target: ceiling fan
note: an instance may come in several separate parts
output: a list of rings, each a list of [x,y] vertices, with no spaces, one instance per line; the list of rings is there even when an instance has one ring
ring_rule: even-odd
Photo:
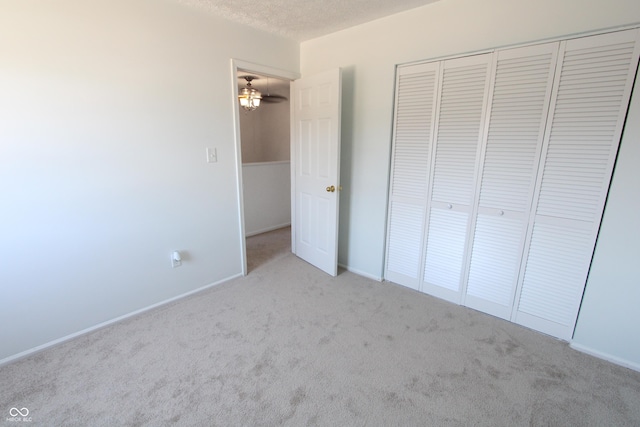
[[[274,94],[270,93],[270,86],[269,77],[266,77],[267,81],[266,89],[266,93],[261,93],[256,91],[260,97],[260,102],[265,103],[277,103],[285,101],[289,98],[285,96],[273,93]],[[246,75],[244,76],[239,76],[239,78],[246,80],[247,84],[246,88],[240,88],[239,93],[247,92],[247,88],[249,90],[253,89],[255,91],[251,86],[251,82],[256,80],[260,80],[260,77],[252,75]]]

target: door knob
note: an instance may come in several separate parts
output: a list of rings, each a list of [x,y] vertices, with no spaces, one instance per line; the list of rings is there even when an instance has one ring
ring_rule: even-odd
[[[331,185],[333,186],[326,187],[326,191],[329,192],[335,192],[335,186]]]

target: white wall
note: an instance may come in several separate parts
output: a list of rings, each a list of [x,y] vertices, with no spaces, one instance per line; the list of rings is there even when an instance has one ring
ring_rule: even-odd
[[[167,0],[60,0],[53,2],[30,0],[3,0],[0,4],[0,297],[0,361],[90,327],[242,273],[234,132],[231,57],[295,72],[299,70],[299,44],[236,25]],[[184,251],[184,264],[175,270],[170,267],[170,252],[175,249]],[[205,147],[217,147],[218,162],[210,165],[205,162]]]
[[[291,177],[289,160],[288,161],[243,164],[244,211],[245,219],[245,234],[249,236],[277,229],[291,224]]]
[[[301,70],[304,77],[329,68],[343,67],[342,181],[339,262],[351,269],[375,277],[382,277],[383,269],[387,192],[392,124],[394,73],[396,64],[464,53],[640,22],[640,10],[637,0],[522,0],[442,0],[433,4],[301,43]],[[602,311],[592,311],[598,294],[606,292],[601,279],[588,281],[586,304],[579,321],[577,339],[640,364],[640,343],[636,335],[628,337],[626,344],[603,346],[607,335],[613,329],[627,330],[620,320],[623,312],[628,324],[640,324],[640,312],[629,296],[637,293],[640,274],[630,268],[624,270],[625,280],[618,285],[623,291],[617,296],[611,296]],[[619,164],[613,183],[618,190],[612,192],[606,214],[608,218],[622,217],[630,223],[619,227],[637,229],[640,216],[621,212],[629,205],[628,199],[638,200],[638,171],[636,166],[640,161],[637,148],[638,137],[627,134],[622,143],[622,151],[633,158]],[[624,260],[640,260],[640,239],[623,241],[612,226],[603,227],[601,241],[626,253]],[[619,277],[617,254],[606,255],[598,254],[594,262],[594,272],[601,271],[600,277]],[[593,321],[583,320],[611,315],[613,320],[603,328],[594,328]],[[636,107],[629,117],[628,122],[640,122],[640,112]]]

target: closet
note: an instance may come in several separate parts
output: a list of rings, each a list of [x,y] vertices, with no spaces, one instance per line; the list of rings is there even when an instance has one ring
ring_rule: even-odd
[[[572,336],[592,256],[640,54],[640,30],[633,29],[436,61],[399,66],[397,70],[391,177],[390,182],[385,279],[568,340]]]

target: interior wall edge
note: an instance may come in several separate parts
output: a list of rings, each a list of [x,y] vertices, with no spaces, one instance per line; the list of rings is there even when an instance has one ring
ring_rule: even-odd
[[[607,361],[623,367],[624,367],[640,372],[640,364],[602,351],[597,350],[588,346],[573,342],[571,342],[570,347],[575,350]]]
[[[355,268],[351,268],[351,267],[347,265],[342,263],[338,263],[338,266],[350,272],[366,278],[374,280],[378,282],[382,282],[384,281],[384,277],[376,275],[371,274],[362,270]]]

